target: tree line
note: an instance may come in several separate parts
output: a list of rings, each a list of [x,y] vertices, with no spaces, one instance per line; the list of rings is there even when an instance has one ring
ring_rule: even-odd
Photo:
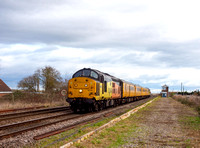
[[[47,93],[55,92],[55,91],[60,89],[64,87],[66,87],[67,84],[64,82],[59,71],[54,68],[50,66],[45,66],[44,68],[40,68],[35,71],[34,74],[24,78],[18,83],[18,88],[20,88],[25,91],[30,92],[39,92],[40,90],[41,85],[43,89],[42,90]]]
[[[198,90],[194,90],[196,91],[189,92],[185,91],[183,92],[179,92],[176,94],[183,95],[193,95],[200,96],[200,91]]]

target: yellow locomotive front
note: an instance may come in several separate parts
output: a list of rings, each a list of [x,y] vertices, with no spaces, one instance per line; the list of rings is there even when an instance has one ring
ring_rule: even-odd
[[[84,98],[91,99],[95,98],[96,90],[96,81],[87,77],[78,77],[76,78],[71,78],[73,79],[69,80],[68,87],[68,98],[74,98],[72,99],[80,98]]]
[[[112,99],[112,84],[113,82],[111,76],[107,74],[100,72],[100,71],[88,68],[85,68],[78,71],[73,75],[72,79],[69,80],[68,85],[68,97],[66,101],[70,103],[71,109],[75,112],[84,110],[85,111],[95,111],[100,110],[108,106],[113,104],[113,101],[109,101]]]
[[[90,111],[94,105],[97,99],[98,100],[100,97],[100,90],[102,90],[102,85],[100,82],[101,77],[99,75],[95,70],[85,68],[80,70],[74,74],[72,79],[69,80],[68,85],[68,95],[67,102],[69,102],[72,110],[75,112],[77,112],[77,110],[85,110]]]

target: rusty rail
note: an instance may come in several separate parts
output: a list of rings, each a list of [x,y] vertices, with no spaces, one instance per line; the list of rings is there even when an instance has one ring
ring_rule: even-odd
[[[114,113],[112,112],[107,112],[109,113],[105,113],[103,116],[97,117],[92,118],[78,122],[74,123],[76,124],[70,125],[69,125],[60,129],[59,129],[52,131],[36,136],[32,139],[37,140],[38,140],[51,136],[58,134],[63,132],[77,127],[77,126],[84,125],[88,123],[94,122],[99,120],[103,118],[103,117],[107,117],[112,115]]]
[[[15,113],[0,115],[0,121],[11,119],[15,119],[16,118],[29,116],[42,114],[47,113],[57,112],[59,111],[70,110],[70,108],[68,107],[54,107],[56,108],[51,108],[41,109],[29,111],[25,112]]]
[[[26,121],[18,123],[9,124],[1,126],[0,125],[0,130],[2,130],[12,127],[12,128],[15,127],[23,125],[37,122],[41,122],[41,121],[50,119],[57,118],[68,115],[73,114],[71,113],[63,113],[65,114],[51,116],[47,117],[40,118]]]
[[[75,123],[75,124],[67,126],[63,128],[56,130],[45,133],[34,137],[33,139],[35,140],[39,140],[44,138],[58,134],[63,132],[74,128],[78,126],[86,124],[90,122],[95,122],[97,120],[101,119],[101,117],[98,117],[90,119]]]
[[[0,135],[0,140],[3,139],[17,135],[18,135],[24,132],[37,129],[43,127],[47,126],[61,122],[66,121],[80,117],[84,117],[81,115],[76,115],[72,114],[75,116],[72,117],[63,119],[56,121],[48,123],[45,123],[40,125],[29,127],[22,129],[11,132],[8,132],[4,134]]]
[[[17,111],[25,110],[38,109],[46,107],[44,106],[36,106],[34,107],[19,108],[13,109],[0,110],[0,113],[12,112]]]

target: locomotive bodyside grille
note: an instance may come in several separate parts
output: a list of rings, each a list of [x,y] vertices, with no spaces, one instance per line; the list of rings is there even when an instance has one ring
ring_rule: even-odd
[[[97,81],[96,86],[96,96],[99,96],[100,94],[100,85]]]

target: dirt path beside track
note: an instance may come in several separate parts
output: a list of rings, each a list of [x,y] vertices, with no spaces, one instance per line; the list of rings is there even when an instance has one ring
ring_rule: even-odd
[[[160,98],[145,108],[128,118],[118,123],[114,126],[104,130],[100,133],[85,141],[77,146],[80,147],[140,147],[200,147],[200,132],[199,125],[197,125],[197,129],[185,124],[191,122],[187,119],[199,117],[196,111],[170,98]]]
[[[143,145],[155,147],[164,146],[175,146],[186,147],[190,145],[192,146],[196,146],[197,147],[199,141],[199,145],[200,143],[200,137],[198,137],[198,135],[200,136],[200,133],[195,133],[195,131],[191,131],[182,125],[180,121],[182,120],[181,118],[193,116],[197,116],[197,113],[190,108],[175,101],[175,100],[168,98],[161,98],[145,110],[141,111],[144,112],[137,118],[139,126],[139,128],[136,133],[136,136],[131,137],[127,139],[128,142],[135,143],[133,146]],[[131,144],[126,144],[126,146],[130,145]]]

